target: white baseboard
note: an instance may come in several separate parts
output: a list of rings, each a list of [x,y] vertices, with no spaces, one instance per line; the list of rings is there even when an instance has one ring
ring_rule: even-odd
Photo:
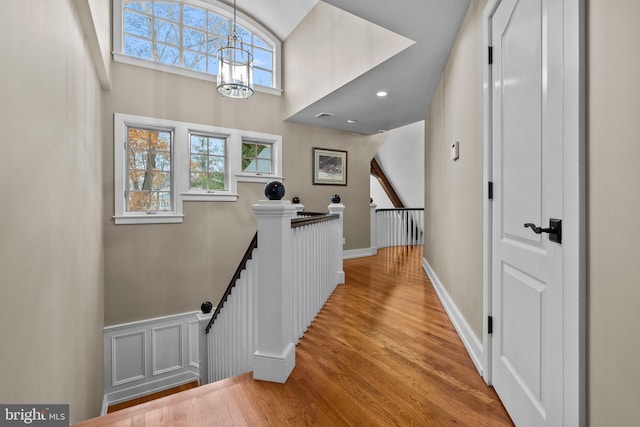
[[[376,254],[375,248],[360,248],[362,249],[344,250],[343,253],[343,259],[351,259],[356,258],[367,257],[372,256]]]
[[[102,408],[105,412],[108,406],[126,401],[195,381],[200,380],[200,356],[199,351],[200,323],[197,312],[185,313],[106,327],[104,329],[104,379],[105,395]]]
[[[192,372],[186,372],[173,376],[165,377],[156,381],[145,382],[141,384],[114,392],[105,395],[105,402],[103,402],[103,408],[106,412],[109,406],[120,403],[129,401],[141,397],[147,396],[151,394],[176,387],[196,381],[199,381],[199,375]]]
[[[108,400],[108,396],[105,394],[103,397],[102,405],[100,415],[102,416],[107,414],[109,404]]]
[[[463,343],[468,353],[480,374],[482,376],[484,371],[483,366],[484,357],[483,352],[483,347],[481,342],[473,332],[468,323],[461,313],[441,282],[429,264],[427,260],[423,258],[423,268],[429,277],[437,295]]]

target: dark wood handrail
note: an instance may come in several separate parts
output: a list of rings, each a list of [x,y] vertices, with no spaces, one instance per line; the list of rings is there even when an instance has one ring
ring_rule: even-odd
[[[291,220],[291,228],[295,228],[316,223],[328,221],[340,218],[339,214],[321,214],[319,215],[311,216],[309,217],[295,218]]]
[[[383,208],[379,209],[376,209],[376,212],[387,211],[424,211],[424,208]]]
[[[326,215],[329,213],[327,212],[318,212],[302,211],[298,211],[297,213],[296,211],[297,216],[321,216]]]
[[[208,335],[209,331],[236,284],[237,281],[240,277],[241,273],[246,267],[247,262],[252,258],[253,250],[258,246],[258,233],[256,232],[233,276],[214,312],[205,330]]]

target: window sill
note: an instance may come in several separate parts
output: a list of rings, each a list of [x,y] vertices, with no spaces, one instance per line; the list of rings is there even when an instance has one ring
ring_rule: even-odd
[[[158,63],[123,54],[121,53],[113,52],[112,54],[115,62],[123,63],[159,71],[175,74],[207,81],[217,84],[217,77],[214,75],[181,67]],[[278,88],[254,84],[254,91],[272,95],[281,96],[283,91]]]
[[[213,193],[203,192],[192,192],[190,193],[181,193],[180,198],[184,201],[197,201],[220,202],[234,202],[238,200],[239,195],[234,193],[226,192]]]
[[[249,182],[266,183],[273,180],[277,180],[282,181],[284,177],[272,174],[265,174],[261,175],[253,174],[244,174],[240,173],[235,175],[237,182]]]
[[[173,223],[182,223],[184,217],[183,215],[165,214],[141,214],[139,215],[113,216],[116,225],[127,224],[150,224]]]

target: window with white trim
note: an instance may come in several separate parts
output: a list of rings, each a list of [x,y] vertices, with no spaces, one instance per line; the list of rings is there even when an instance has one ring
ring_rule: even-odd
[[[227,141],[226,137],[218,137],[209,135],[197,134],[191,133],[190,138],[190,172],[189,191],[215,191],[226,190],[226,171],[227,167],[226,156],[226,145]]]
[[[114,0],[114,60],[203,79],[214,80],[218,70],[217,50],[225,45],[233,24],[233,10],[223,4],[216,5],[200,0],[162,1],[150,0],[146,1]],[[238,12],[237,23],[237,33],[244,45],[253,55],[253,72],[255,89],[274,94],[280,94],[280,55],[281,43],[272,33],[254,21]]]
[[[173,132],[169,130],[127,126],[126,130],[127,134],[126,146],[127,158],[127,188],[125,194],[127,212],[139,212],[152,213],[172,211],[172,169],[171,165]]]
[[[273,172],[272,155],[272,144],[262,142],[246,141],[242,141],[242,172],[249,173],[255,173],[259,175],[264,174],[270,174]]]
[[[274,179],[282,179],[282,137],[277,135],[197,124],[116,113],[114,117],[114,185],[115,207],[114,219],[116,224],[159,223],[178,223],[183,221],[183,201],[237,201],[237,182],[267,182]]]

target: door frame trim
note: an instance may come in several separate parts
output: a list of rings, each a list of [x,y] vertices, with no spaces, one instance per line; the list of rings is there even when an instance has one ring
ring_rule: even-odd
[[[586,426],[586,166],[586,30],[586,0],[563,0],[563,64],[564,68],[563,83],[563,160],[563,205],[565,215],[563,219],[563,269],[564,273],[563,368],[563,424],[567,426]],[[492,295],[492,252],[491,248],[492,228],[492,203],[489,199],[488,182],[492,181],[491,114],[491,67],[488,63],[488,49],[491,39],[491,20],[501,0],[488,0],[483,13],[483,207],[483,378],[488,385],[492,384],[492,338],[488,330],[488,318],[492,313],[491,299]]]

